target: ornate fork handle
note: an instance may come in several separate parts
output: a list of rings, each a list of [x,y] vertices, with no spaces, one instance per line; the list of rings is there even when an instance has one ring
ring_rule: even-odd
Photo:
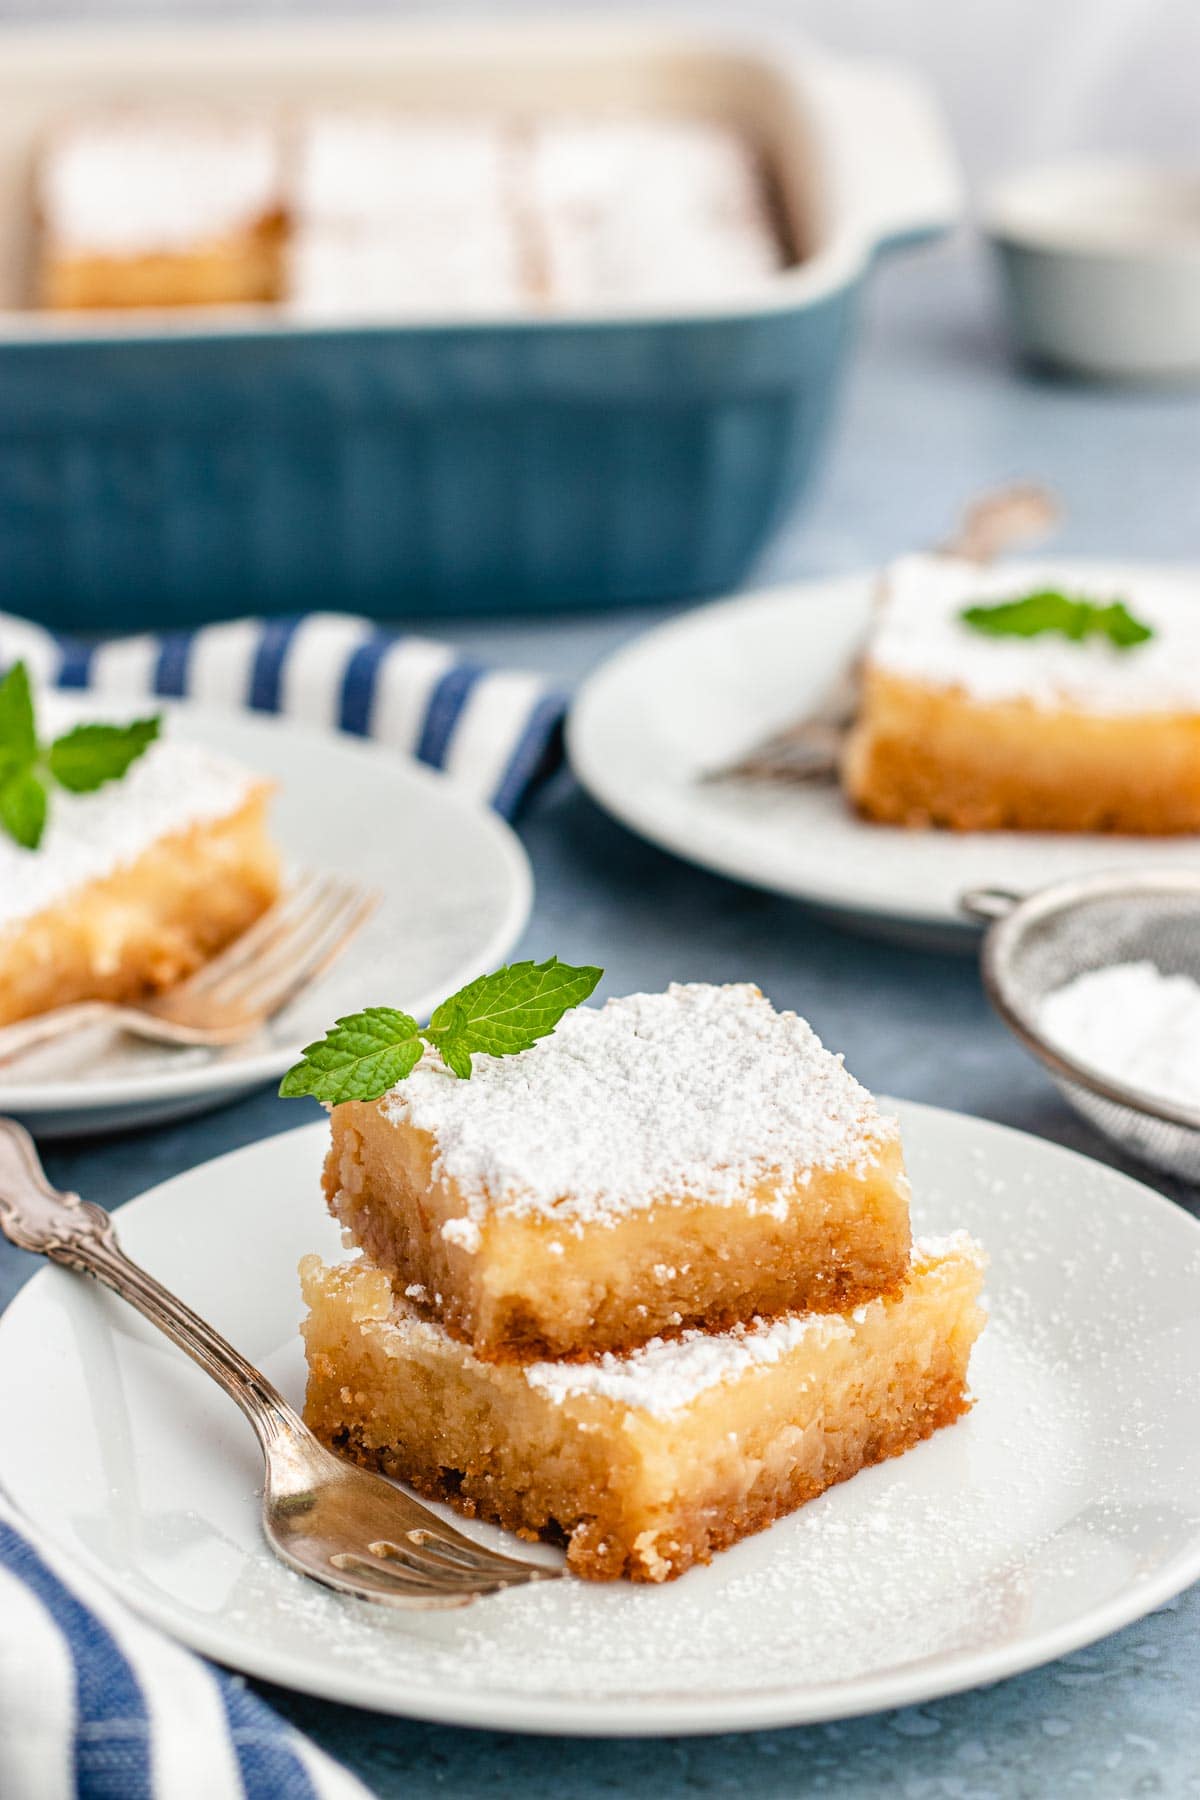
[[[92,1276],[136,1308],[200,1366],[235,1400],[252,1424],[265,1451],[277,1452],[309,1434],[302,1420],[266,1378],[205,1321],[122,1251],[111,1216],[98,1205],[54,1188],[46,1178],[30,1135],[12,1120],[0,1119],[0,1230],[18,1247],[42,1254],[75,1271]]]

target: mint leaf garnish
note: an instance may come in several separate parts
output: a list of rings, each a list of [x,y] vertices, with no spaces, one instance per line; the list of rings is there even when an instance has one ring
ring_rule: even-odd
[[[31,687],[26,665],[19,661],[9,671],[0,685],[0,770],[26,767],[36,759],[38,747]]]
[[[589,997],[603,973],[598,967],[572,967],[552,958],[541,964],[527,962],[511,965],[474,981],[433,1012],[426,1037],[446,1055],[448,1046],[461,1051],[503,1055],[518,1053],[555,1028],[563,1013]]]
[[[375,1007],[339,1019],[325,1038],[304,1048],[301,1061],[286,1073],[279,1090],[282,1097],[309,1095],[336,1105],[346,1099],[377,1099],[411,1071],[423,1052],[416,1020],[407,1014],[388,1007]]]
[[[1104,631],[1116,648],[1128,648],[1151,639],[1154,635],[1153,629],[1132,615],[1123,602],[1116,601],[1103,608],[1098,608],[1094,615],[1093,628]]]
[[[24,768],[0,778],[0,825],[22,848],[36,850],[43,834],[47,811],[46,789],[32,768]]]
[[[1058,590],[1046,589],[1007,601],[969,606],[959,614],[963,621],[975,629],[993,636],[1031,637],[1053,631],[1078,643],[1091,636],[1105,636],[1115,648],[1126,649],[1149,640],[1154,634],[1152,628],[1135,618],[1122,600],[1101,603],[1070,596]]]
[[[452,1039],[443,1043],[440,1047],[440,1052],[446,1065],[458,1079],[470,1079],[472,1072],[471,1052],[461,1043]]]
[[[161,717],[153,716],[122,725],[96,723],[79,725],[58,738],[50,745],[46,758],[49,771],[60,785],[74,793],[92,792],[107,782],[121,778],[159,735]]]
[[[301,1061],[286,1073],[279,1090],[282,1097],[309,1095],[332,1105],[348,1100],[375,1101],[414,1069],[426,1042],[436,1048],[447,1068],[459,1079],[470,1079],[473,1053],[507,1055],[522,1051],[553,1030],[565,1012],[590,996],[604,971],[594,966],[573,967],[553,958],[541,964],[528,962],[507,966],[469,984],[437,1008],[423,1031],[408,1014],[380,1006],[338,1020],[324,1039],[304,1049]]]
[[[160,715],[122,725],[102,723],[79,725],[44,747],[39,741],[30,681],[25,662],[17,662],[0,682],[0,828],[24,849],[37,850],[43,837],[48,811],[48,783],[53,782],[74,793],[89,793],[110,781],[120,779],[160,733]]]

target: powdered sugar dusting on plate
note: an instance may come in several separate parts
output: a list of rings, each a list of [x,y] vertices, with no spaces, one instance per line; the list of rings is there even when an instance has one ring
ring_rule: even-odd
[[[1098,714],[1130,714],[1200,710],[1200,583],[1179,572],[1142,570],[1132,582],[1120,572],[1099,581],[1095,570],[1082,568],[1076,577],[1067,565],[1026,563],[985,566],[949,557],[912,556],[900,559],[887,570],[884,600],[869,648],[869,663],[887,672],[942,688],[958,688],[981,703],[1024,700],[1047,710],[1062,707]],[[1121,650],[1099,636],[1076,643],[1053,631],[1028,638],[990,636],[967,625],[959,616],[965,607],[1019,598],[1039,589],[1053,589],[1102,603],[1120,599],[1155,635],[1147,641]]]
[[[807,1167],[866,1169],[898,1130],[798,1015],[777,1012],[755,987],[674,984],[663,994],[639,994],[567,1013],[553,1034],[516,1057],[476,1057],[471,1080],[458,1081],[431,1056],[379,1103],[385,1116],[429,1132],[436,1141],[436,1172],[456,1182],[477,1222],[493,1209],[546,1214],[577,1227],[606,1221],[678,1196],[751,1209],[788,1204],[785,1194],[755,1195],[756,1182],[796,1182]]]
[[[93,793],[77,795],[56,788],[51,796],[49,819],[39,850],[28,851],[0,832],[0,931],[57,904],[91,881],[107,877],[135,860],[162,836],[233,813],[248,797],[255,778],[240,767],[196,745],[165,740],[154,743],[121,780],[108,783]]]

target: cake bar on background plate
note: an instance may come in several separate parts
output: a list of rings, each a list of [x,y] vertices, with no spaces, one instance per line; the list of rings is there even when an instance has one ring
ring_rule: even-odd
[[[41,303],[51,308],[124,308],[270,301],[278,297],[284,208],[281,144],[275,123],[218,110],[128,107],[79,116],[51,131],[41,147],[36,176],[36,204],[40,230],[39,285]]]
[[[660,1334],[807,1309],[839,1310],[903,1282],[910,1245],[909,1193],[897,1127],[795,1013],[778,1013],[755,987],[695,984],[569,1012],[551,1035],[515,1057],[476,1056],[470,1080],[455,1079],[430,1051],[410,1076],[379,1101],[335,1106],[324,1180],[329,1207],[346,1231],[409,1297],[488,1357],[585,1354],[630,1347]]]
[[[1085,569],[1073,580],[1062,565],[981,565],[945,557],[911,556],[888,570],[879,612],[865,652],[858,715],[843,756],[842,779],[849,800],[869,819],[892,824],[974,830],[1010,829],[1148,834],[1192,833],[1200,830],[1200,584],[1168,572],[1126,586]],[[1088,600],[1101,607],[1119,601],[1153,633],[1143,641],[1118,646],[1100,632],[1077,642],[1057,630],[1005,637],[974,628],[961,617],[964,609],[1020,599],[1042,590]]]
[[[0,1025],[82,999],[125,1000],[173,985],[230,942],[276,899],[280,882],[279,858],[268,836],[265,816],[272,785],[201,748],[168,740],[154,743],[121,780],[84,795],[56,791],[41,847],[31,852],[0,832]]]
[[[301,1264],[309,1377],[305,1415],[317,1435],[341,1453],[413,1485],[418,1491],[526,1535],[566,1539],[569,1569],[591,1579],[667,1581],[873,1463],[900,1453],[967,1410],[966,1366],[985,1317],[979,1303],[984,1261],[976,1244],[959,1235],[915,1245],[906,1281],[896,1292],[846,1312],[755,1320],[722,1334],[697,1332],[586,1362],[489,1363],[395,1295],[387,1276],[365,1260],[330,1268],[314,1255]]]

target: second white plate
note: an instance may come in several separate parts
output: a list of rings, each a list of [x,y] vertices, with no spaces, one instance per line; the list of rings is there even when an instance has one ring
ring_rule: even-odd
[[[337,1015],[371,1004],[391,1004],[422,1017],[457,988],[502,961],[525,927],[532,899],[532,878],[523,848],[509,827],[441,775],[402,755],[341,734],[306,728],[281,719],[212,713],[183,704],[157,703],[172,737],[201,743],[278,782],[272,809],[272,833],[292,867],[336,871],[382,893],[378,911],[331,969],[249,1043],[218,1052],[165,1049],[108,1033],[88,1033],[0,1071],[0,1111],[23,1119],[38,1136],[49,1137],[139,1126],[211,1107],[282,1074],[306,1042],[321,1035]],[[88,696],[87,717],[105,711],[105,703]]]
[[[1151,861],[1157,866],[1200,863],[1200,841],[1005,833],[977,834],[901,830],[864,823],[849,810],[837,788],[704,783],[700,778],[811,708],[862,644],[878,574],[866,573],[782,588],[705,606],[655,630],[617,654],[590,677],[576,700],[568,726],[568,749],[576,775],[603,806],[641,835],[697,864],[814,904],[890,934],[970,944],[979,929],[960,913],[960,896],[971,887],[995,886],[1024,892],[1056,879]],[[1146,569],[1070,561],[1074,580],[1093,578],[1104,591],[1134,584]],[[1200,572],[1185,572],[1199,590]]]
[[[1022,1671],[1112,1631],[1163,1602],[1200,1574],[1200,1228],[1185,1212],[1115,1171],[1035,1139],[971,1119],[911,1105],[899,1108],[920,1230],[971,1229],[989,1248],[991,1319],[972,1360],[973,1413],[904,1456],[867,1472],[664,1588],[558,1582],[512,1592],[450,1614],[392,1614],[332,1595],[279,1565],[262,1544],[257,1517],[261,1462],[249,1428],[228,1399],[191,1363],[109,1294],[57,1268],[38,1274],[0,1321],[0,1484],[37,1525],[162,1628],[230,1666],[329,1698],[446,1723],[583,1734],[705,1732],[801,1723],[916,1702]],[[184,1173],[118,1213],[125,1247],[198,1309],[298,1401],[304,1389],[296,1263],[307,1250],[344,1254],[318,1191],[327,1127],[315,1124]]]

